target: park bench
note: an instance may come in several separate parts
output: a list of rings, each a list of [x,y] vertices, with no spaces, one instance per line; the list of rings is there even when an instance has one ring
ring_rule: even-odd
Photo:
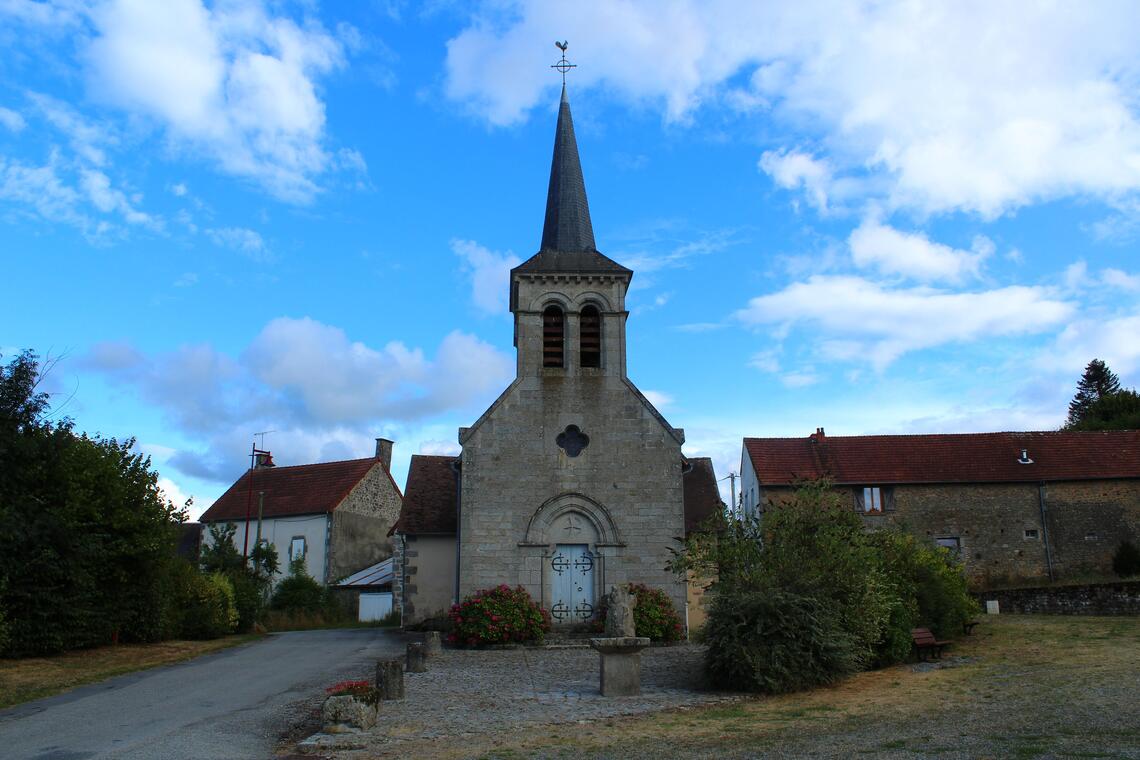
[[[952,642],[937,639],[929,628],[913,628],[912,633],[913,645],[919,660],[925,660],[925,653],[932,653],[935,659],[940,659],[942,650]]]

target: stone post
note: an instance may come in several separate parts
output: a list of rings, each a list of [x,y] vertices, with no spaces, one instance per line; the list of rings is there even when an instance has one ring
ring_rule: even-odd
[[[392,700],[403,699],[405,695],[404,687],[403,670],[404,662],[399,658],[376,661],[376,685],[382,700]]]
[[[424,644],[419,642],[410,642],[407,644],[406,659],[406,666],[407,672],[416,673],[426,672],[426,648]]]
[[[442,650],[442,639],[440,631],[427,631],[424,635],[424,644],[427,656],[435,656],[440,654]]]

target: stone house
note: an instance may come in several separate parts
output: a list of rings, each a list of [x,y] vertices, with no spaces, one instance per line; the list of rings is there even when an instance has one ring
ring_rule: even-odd
[[[744,438],[741,465],[742,505],[745,515],[762,514],[766,507],[790,494],[798,480],[828,477],[870,527],[894,523],[960,553],[969,577],[980,586],[1111,573],[1112,555],[1122,541],[1140,539],[1140,431],[1071,432],[1067,431],[829,437],[822,428],[806,438]]]
[[[686,606],[686,584],[665,568],[685,531],[684,478],[693,465],[682,453],[684,431],[671,425],[626,376],[626,296],[633,272],[598,252],[595,243],[568,100],[562,89],[540,251],[511,271],[508,284],[517,356],[516,378],[478,420],[458,432],[462,453],[456,458],[413,457],[397,534],[404,543],[403,607],[407,623],[423,618],[474,591],[499,584],[521,585],[550,612],[556,625],[569,626],[590,620],[597,600],[613,583],[640,582],[665,590],[680,611]]]
[[[392,441],[377,439],[376,456],[362,459],[284,467],[259,466],[245,472],[200,518],[204,526],[203,542],[209,542],[209,525],[231,523],[237,527],[233,540],[238,550],[255,545],[259,537],[276,548],[280,563],[279,578],[288,573],[291,560],[303,556],[307,572],[322,584],[328,584],[392,556],[392,543],[387,534],[399,515],[402,496],[390,473]]]

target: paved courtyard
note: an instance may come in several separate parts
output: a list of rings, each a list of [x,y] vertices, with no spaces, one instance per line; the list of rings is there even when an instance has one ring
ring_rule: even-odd
[[[642,693],[639,697],[603,698],[599,692],[599,654],[588,648],[539,649],[531,648],[486,651],[448,650],[430,660],[428,673],[405,673],[406,699],[381,703],[378,727],[366,733],[332,736],[321,735],[301,745],[301,751],[341,757],[405,755],[414,746],[436,739],[495,733],[529,726],[569,724],[673,708],[736,700],[735,696],[704,690],[702,670],[703,647],[685,644],[668,647],[653,647],[642,652]]]

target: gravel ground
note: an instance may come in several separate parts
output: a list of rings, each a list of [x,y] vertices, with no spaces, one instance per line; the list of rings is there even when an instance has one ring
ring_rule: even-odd
[[[319,735],[298,749],[323,755],[334,751],[338,757],[403,755],[414,744],[428,740],[506,732],[543,725],[576,724],[621,716],[630,716],[673,708],[733,701],[740,697],[703,690],[702,665],[703,647],[686,644],[651,648],[641,653],[642,693],[639,697],[603,698],[599,691],[599,655],[590,648],[527,648],[491,651],[444,650],[442,654],[429,660],[428,673],[405,673],[406,699],[381,703],[378,727],[370,732],[337,736]]]

